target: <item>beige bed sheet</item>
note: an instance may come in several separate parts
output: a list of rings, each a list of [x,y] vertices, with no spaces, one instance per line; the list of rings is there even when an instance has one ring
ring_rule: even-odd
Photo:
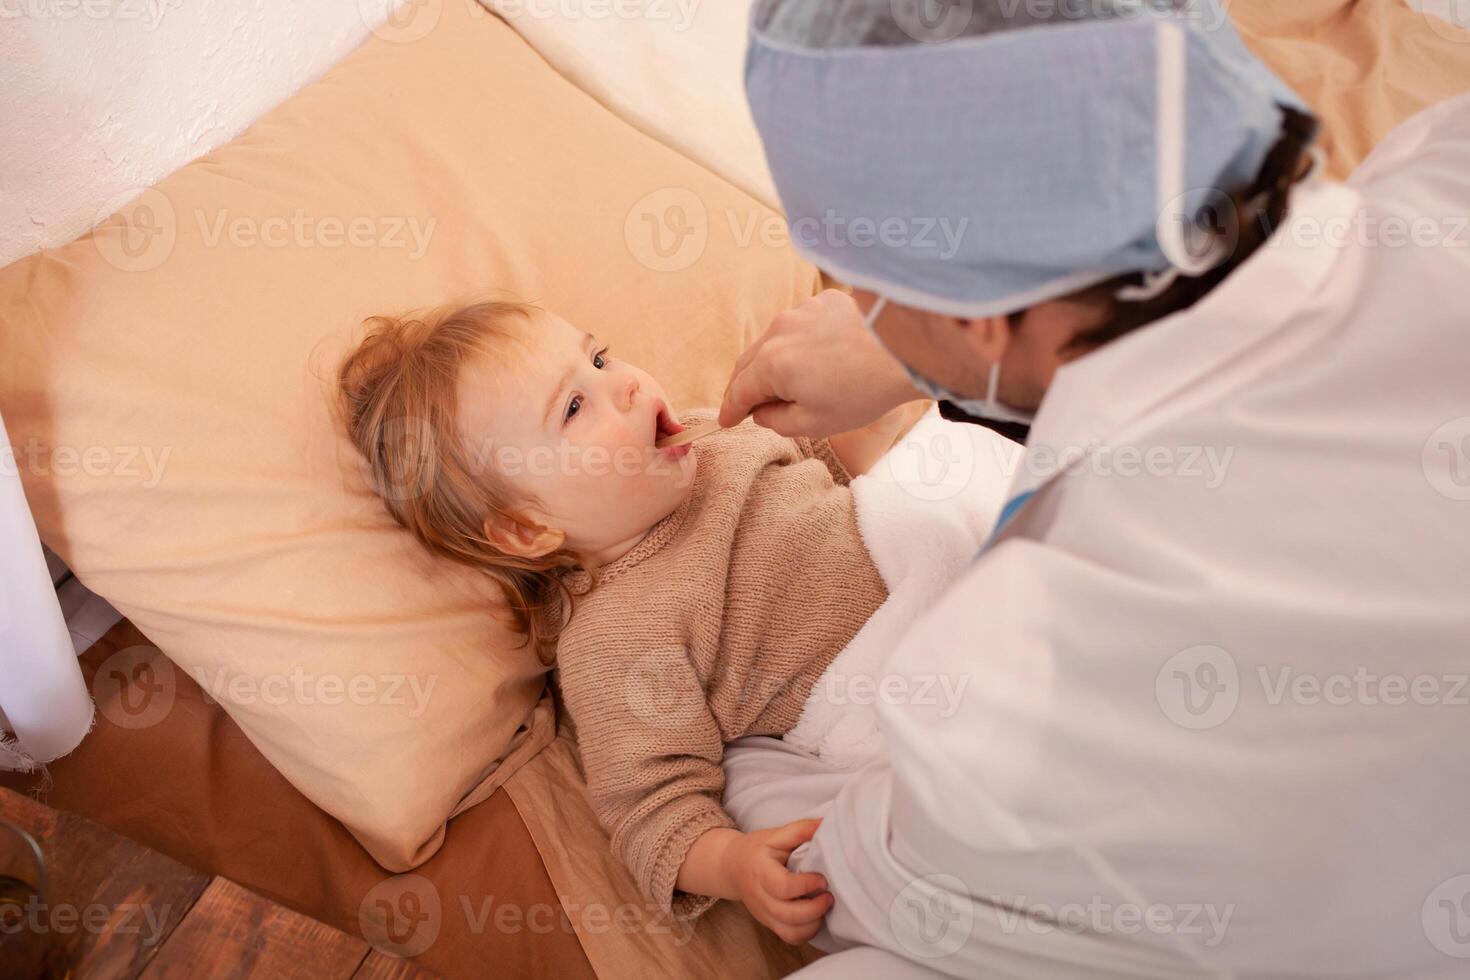
[[[1394,0],[1236,0],[1229,9],[1247,43],[1303,95],[1323,118],[1329,175],[1341,179],[1351,172],[1386,132],[1418,110],[1470,89],[1470,35]],[[535,841],[573,923],[588,910],[598,921],[583,921],[578,933],[589,959],[601,978],[694,977],[710,980],[780,977],[819,955],[809,948],[797,952],[781,944],[742,910],[723,902],[702,920],[693,936],[652,923],[624,930],[602,924],[608,913],[622,906],[643,913],[643,902],[630,876],[613,857],[586,796],[572,740],[563,734],[505,784]]]
[[[550,876],[594,970],[602,980],[645,980],[650,977],[757,980],[784,976],[821,955],[811,947],[793,948],[756,923],[741,905],[721,902],[694,923],[675,922],[652,911],[632,878],[611,851],[608,838],[598,824],[586,792],[573,741],[564,728],[562,734],[504,785],[545,862]]]

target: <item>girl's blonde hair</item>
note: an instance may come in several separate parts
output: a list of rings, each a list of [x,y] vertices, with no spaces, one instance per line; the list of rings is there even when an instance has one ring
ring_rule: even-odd
[[[458,392],[462,368],[473,359],[517,341],[537,310],[533,305],[501,301],[483,301],[445,307],[405,317],[377,316],[365,320],[366,336],[341,364],[337,379],[340,411],[349,437],[368,464],[370,482],[393,518],[432,552],[481,571],[499,584],[516,627],[544,663],[551,664],[569,596],[559,573],[576,562],[564,549],[530,560],[499,550],[484,533],[488,517],[514,518],[517,501],[479,454],[463,444],[458,425]]]

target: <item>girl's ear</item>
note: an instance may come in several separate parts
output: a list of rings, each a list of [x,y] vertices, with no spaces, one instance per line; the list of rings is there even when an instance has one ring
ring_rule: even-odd
[[[484,521],[484,532],[488,540],[504,553],[521,558],[539,558],[558,550],[565,541],[564,531],[541,524],[534,515],[524,513],[518,515],[492,514]]]

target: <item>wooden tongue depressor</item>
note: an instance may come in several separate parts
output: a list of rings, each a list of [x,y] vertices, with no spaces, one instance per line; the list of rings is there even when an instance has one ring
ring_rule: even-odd
[[[719,422],[713,419],[698,425],[687,428],[680,432],[657,440],[655,446],[660,449],[681,446],[705,437],[721,429]]]

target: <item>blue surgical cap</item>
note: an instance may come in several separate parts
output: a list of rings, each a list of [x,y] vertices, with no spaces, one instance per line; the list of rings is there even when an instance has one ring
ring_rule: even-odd
[[[1200,273],[1215,263],[1186,238],[1202,212],[1225,193],[1249,189],[1282,131],[1283,107],[1306,112],[1302,99],[1248,51],[1217,0],[763,0],[753,7],[745,73],[747,94],[797,251],[832,275],[907,304],[965,318],[1004,314],[1128,273]]]

